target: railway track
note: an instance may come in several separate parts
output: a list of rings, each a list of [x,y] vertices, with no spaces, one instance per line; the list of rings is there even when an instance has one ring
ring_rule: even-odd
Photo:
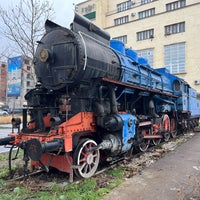
[[[132,154],[131,154],[110,162],[105,165],[100,165],[99,170],[95,173],[95,177],[105,172],[110,169],[112,169],[118,166],[122,166],[125,170],[129,171],[134,170],[138,172],[140,172],[142,168],[143,168],[147,166],[156,160],[160,159],[165,153],[176,148],[177,146],[186,141],[193,136],[193,134],[189,133],[183,135],[183,134],[179,135],[175,138],[171,139],[167,142],[163,142],[156,146],[153,146],[153,145],[148,148],[146,152],[139,152],[135,150],[133,150]],[[38,178],[37,175],[40,175],[44,173],[47,174],[42,168],[41,170],[38,170],[31,173],[27,173],[19,176],[15,176],[8,180],[8,182],[19,181],[25,180],[31,177],[35,177]],[[74,182],[80,181],[80,179],[76,178],[75,178]],[[168,148],[164,147],[162,147],[167,145],[168,143]],[[64,174],[63,172],[63,176],[67,176]],[[67,177],[64,181],[66,182]]]

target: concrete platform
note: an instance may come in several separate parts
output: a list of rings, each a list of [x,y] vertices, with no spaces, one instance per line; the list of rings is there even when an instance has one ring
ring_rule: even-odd
[[[143,170],[142,173],[135,176],[127,180],[122,184],[118,187],[112,190],[108,195],[103,198],[103,200],[187,200],[195,200],[200,199],[200,133],[196,133],[192,138],[175,149],[174,151],[170,152],[163,158],[154,163],[149,167]]]

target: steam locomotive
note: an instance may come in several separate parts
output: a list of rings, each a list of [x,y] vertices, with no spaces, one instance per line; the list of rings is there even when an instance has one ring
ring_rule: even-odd
[[[100,163],[114,161],[132,152],[135,147],[142,151],[146,151],[150,144],[158,145],[162,140],[168,141],[170,137],[176,137],[177,133],[194,128],[199,125],[200,107],[200,102],[197,98],[197,92],[182,79],[172,74],[166,68],[153,69],[144,58],[138,57],[136,51],[125,47],[123,42],[116,40],[110,40],[110,35],[79,14],[75,13],[75,17],[70,29],[62,27],[47,19],[45,24],[46,32],[39,42],[34,59],[35,74],[39,83],[24,96],[27,101],[27,107],[23,112],[23,124],[19,118],[12,118],[12,132],[6,138],[0,139],[0,145],[10,145],[20,147],[24,152],[25,167],[30,159],[31,170],[43,167],[48,171],[49,166],[70,174],[70,181],[73,181],[74,172],[80,178],[88,178],[94,175]],[[30,122],[26,119],[30,114]]]

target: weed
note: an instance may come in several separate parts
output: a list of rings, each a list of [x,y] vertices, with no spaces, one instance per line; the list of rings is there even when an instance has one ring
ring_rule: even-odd
[[[111,190],[116,187],[120,185],[123,181],[122,179],[116,179],[114,180],[107,186],[109,190]]]
[[[155,148],[158,149],[162,149],[162,144],[160,143],[156,145]]]
[[[0,174],[0,178],[3,179],[8,177],[10,172],[9,171],[7,167],[5,169],[5,166],[2,170],[1,168]]]
[[[0,156],[0,161],[4,161],[8,159],[8,154],[6,153],[1,153]]]
[[[115,169],[109,169],[106,173],[111,175],[115,178],[122,178],[124,174],[125,173],[121,170],[123,169],[117,168],[113,168]]]
[[[0,179],[0,188],[4,187],[6,184],[4,180]]]
[[[183,189],[179,189],[181,188],[177,189],[177,194],[178,200],[184,200],[183,193]]]

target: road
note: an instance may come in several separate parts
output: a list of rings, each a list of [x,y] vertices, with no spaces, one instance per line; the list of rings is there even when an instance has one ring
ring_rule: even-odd
[[[195,200],[200,199],[200,133],[196,133],[191,139],[177,147],[174,151],[170,152],[164,157],[154,163],[149,167],[143,170],[141,174],[134,176],[126,181],[118,187],[112,190],[108,195],[103,198],[103,200],[125,200],[123,199],[130,200],[183,200],[190,199]],[[193,198],[196,194],[197,198]]]
[[[2,138],[7,137],[10,132],[11,134],[12,128],[11,130],[11,125],[0,125],[0,138]],[[4,146],[0,146],[0,153],[9,151],[9,148],[5,148]],[[2,127],[6,127],[7,128],[2,128]]]

